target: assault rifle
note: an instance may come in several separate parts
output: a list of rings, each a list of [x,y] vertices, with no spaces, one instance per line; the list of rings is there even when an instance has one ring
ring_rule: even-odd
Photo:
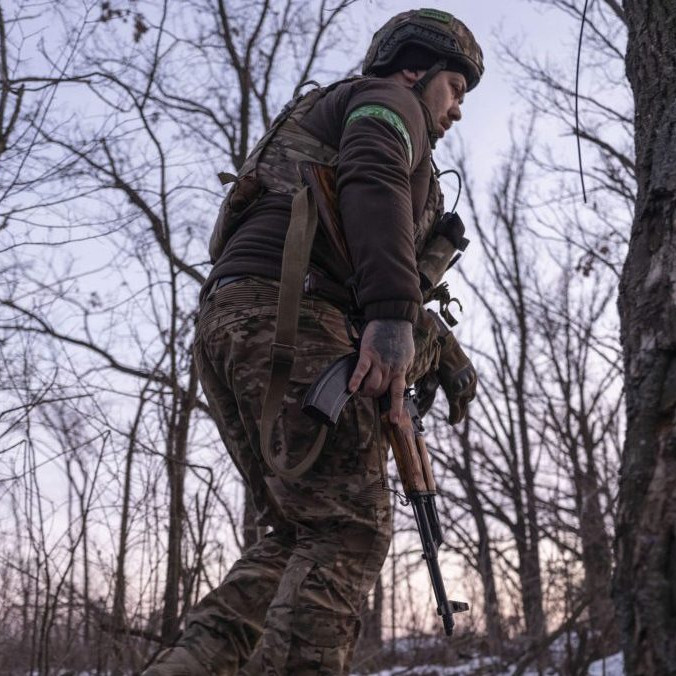
[[[435,501],[436,487],[424,438],[421,418],[417,409],[415,397],[410,389],[404,395],[404,406],[397,425],[389,421],[390,402],[388,393],[379,399],[381,422],[392,448],[406,498],[412,506],[423,549],[423,554],[431,579],[437,605],[437,613],[442,617],[445,634],[451,637],[454,625],[453,614],[470,609],[467,603],[448,600],[440,568],[437,554],[442,542],[440,523]],[[335,425],[343,407],[351,395],[347,385],[358,359],[358,353],[352,353],[341,358],[328,367],[312,385],[304,398],[303,411],[329,426]]]

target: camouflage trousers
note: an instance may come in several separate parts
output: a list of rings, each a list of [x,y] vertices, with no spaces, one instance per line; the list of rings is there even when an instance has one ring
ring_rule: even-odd
[[[149,676],[192,676],[238,674],[346,674],[359,628],[359,612],[382,567],[391,540],[391,518],[388,494],[384,486],[386,448],[376,427],[374,401],[356,396],[347,404],[340,421],[328,437],[316,464],[299,479],[291,481],[275,477],[262,461],[259,439],[259,421],[269,375],[269,350],[274,337],[278,284],[270,280],[246,279],[221,287],[201,308],[194,350],[202,386],[225,446],[252,494],[261,525],[271,526],[271,532],[242,555],[220,586],[205,597],[188,615],[185,631],[174,648],[167,650],[145,674]],[[275,453],[292,467],[306,454],[319,429],[300,409],[304,393],[320,372],[337,358],[353,350],[341,312],[322,300],[302,299],[296,359],[272,441]]]

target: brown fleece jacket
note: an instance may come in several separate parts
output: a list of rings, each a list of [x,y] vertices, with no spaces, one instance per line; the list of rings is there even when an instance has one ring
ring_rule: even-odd
[[[301,122],[302,126],[322,141],[338,149],[337,184],[340,216],[354,265],[357,297],[366,319],[385,318],[414,320],[421,300],[414,248],[414,223],[422,214],[430,182],[431,152],[423,107],[412,90],[393,81],[376,78],[364,78],[340,84],[319,101]],[[220,276],[253,274],[279,279],[284,241],[290,215],[291,197],[267,192],[259,201],[228,243],[224,252],[215,265],[205,288]],[[378,117],[361,116],[346,124],[352,112],[365,105],[383,106],[397,114],[404,123],[410,138],[410,149],[404,137],[392,124]],[[313,249],[312,266],[322,271],[322,247]]]

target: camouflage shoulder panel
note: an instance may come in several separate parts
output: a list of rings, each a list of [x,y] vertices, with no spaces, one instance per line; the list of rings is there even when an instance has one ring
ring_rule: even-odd
[[[409,165],[412,166],[413,160],[413,149],[410,135],[405,124],[399,115],[390,109],[384,106],[375,104],[368,104],[359,107],[352,111],[348,117],[345,126],[346,128],[353,122],[361,118],[368,117],[374,117],[383,120],[388,123],[399,133],[403,140],[407,150]]]

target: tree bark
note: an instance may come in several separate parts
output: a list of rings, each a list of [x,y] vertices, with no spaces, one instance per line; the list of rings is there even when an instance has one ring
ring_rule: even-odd
[[[624,642],[626,674],[673,674],[676,663],[676,409],[676,191],[676,11],[672,0],[623,0],[629,32],[625,69],[634,93],[638,193],[628,256],[622,275],[619,303],[626,376],[627,432],[622,461],[616,551],[618,564],[613,588]]]

